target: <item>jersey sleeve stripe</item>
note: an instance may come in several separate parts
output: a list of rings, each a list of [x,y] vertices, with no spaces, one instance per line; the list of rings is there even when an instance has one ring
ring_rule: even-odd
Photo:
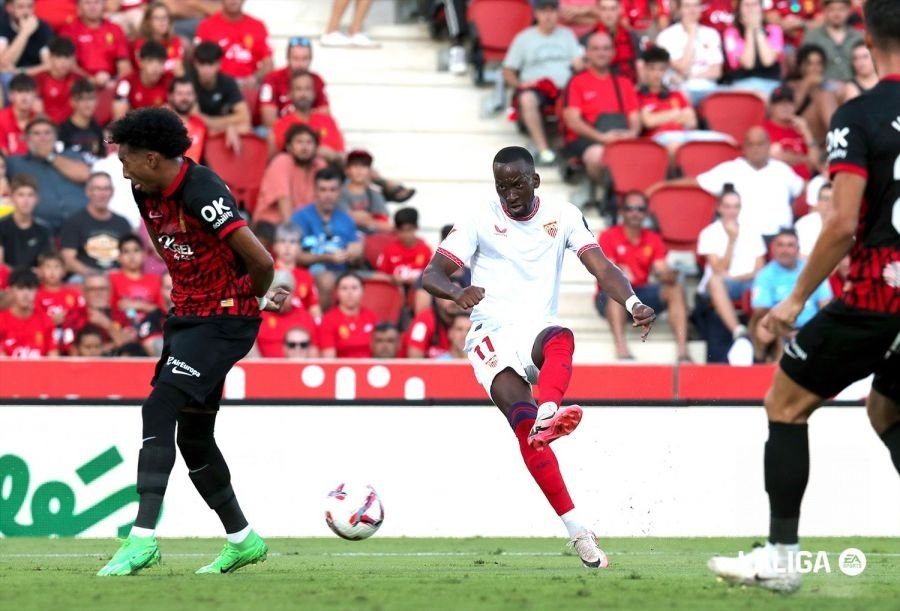
[[[867,180],[869,178],[867,169],[851,163],[843,162],[845,163],[834,163],[829,166],[829,172],[831,177],[833,178],[840,172],[848,172],[859,176]]]
[[[600,248],[600,245],[597,243],[590,243],[583,246],[578,250],[577,255],[579,258],[585,252],[596,248]]]
[[[456,256],[450,252],[443,248],[438,247],[436,251],[449,259],[454,262],[457,266],[461,268],[465,266],[464,262]]]
[[[242,227],[246,227],[247,223],[243,220],[239,220],[226,226],[218,233],[218,237],[224,240],[229,234],[238,229]]]

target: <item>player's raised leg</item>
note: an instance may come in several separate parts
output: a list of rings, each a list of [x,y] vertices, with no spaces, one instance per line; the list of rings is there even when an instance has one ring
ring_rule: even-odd
[[[507,418],[519,443],[519,448],[527,469],[553,508],[562,520],[585,567],[592,568],[607,568],[608,562],[606,554],[598,547],[594,533],[584,527],[578,517],[562,476],[557,459],[551,448],[547,447],[540,452],[529,445],[528,437],[536,418],[538,410],[529,386],[514,370],[507,368],[496,375],[491,386],[491,398]]]
[[[167,383],[157,383],[142,407],[143,448],[139,451],[137,481],[137,490],[139,494],[139,504],[138,513],[129,536],[109,562],[98,572],[98,576],[121,576],[134,574],[140,570],[159,564],[161,558],[155,535],[155,529],[171,471],[175,461],[175,429],[179,412],[190,400],[183,391]]]
[[[540,389],[540,402],[535,422],[529,434],[528,442],[531,447],[540,451],[557,438],[570,434],[578,425],[582,417],[582,408],[576,405],[562,407],[561,402],[570,382],[572,373],[572,360],[574,349],[574,335],[571,330],[563,327],[554,326],[543,330],[535,340],[532,350],[532,360],[539,369],[538,385]]]
[[[233,572],[246,565],[264,561],[267,554],[267,548],[264,542],[250,527],[241,509],[231,484],[231,475],[226,462],[215,441],[214,434],[216,411],[199,410],[192,406],[182,412],[179,418],[177,444],[188,468],[191,481],[208,506],[218,514],[227,534],[227,541],[220,555],[211,563],[198,570],[198,574],[212,573],[217,574]]]
[[[779,367],[765,401],[770,435],[765,445],[764,462],[765,487],[769,497],[770,511],[770,529],[767,544],[736,557],[713,557],[708,564],[709,568],[720,577],[744,585],[752,585],[778,591],[792,592],[800,586],[800,575],[795,569],[797,563],[788,561],[788,556],[799,551],[798,531],[801,502],[808,482],[810,461],[807,428],[808,417],[823,403],[823,398],[807,390],[795,382]]]

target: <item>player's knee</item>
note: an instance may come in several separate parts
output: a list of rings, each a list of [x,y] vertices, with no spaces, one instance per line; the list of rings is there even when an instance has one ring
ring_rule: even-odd
[[[210,423],[211,418],[207,415],[188,413],[181,416],[176,437],[176,443],[186,465],[191,469],[207,464],[215,444],[213,429]]]
[[[144,436],[144,445],[173,445],[173,434],[179,411],[188,400],[188,396],[181,390],[167,383],[161,382],[156,384],[147,399],[142,406],[142,416]]]
[[[544,336],[542,343],[545,350],[551,347],[557,347],[564,348],[570,351],[574,351],[574,334],[569,328],[560,326],[555,326],[547,329]]]

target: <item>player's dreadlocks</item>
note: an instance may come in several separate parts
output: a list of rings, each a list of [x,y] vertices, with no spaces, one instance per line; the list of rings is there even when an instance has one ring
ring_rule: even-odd
[[[192,144],[185,127],[180,118],[170,110],[159,107],[148,107],[131,112],[111,125],[111,141],[117,144],[126,145],[130,148],[158,152],[166,158],[173,159],[182,155]]]

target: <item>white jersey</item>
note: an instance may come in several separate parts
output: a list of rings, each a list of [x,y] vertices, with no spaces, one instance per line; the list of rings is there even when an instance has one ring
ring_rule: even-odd
[[[566,248],[579,256],[587,250],[599,247],[597,239],[589,229],[579,209],[567,202],[545,202],[536,197],[534,212],[526,218],[519,219],[509,216],[497,200],[477,209],[472,215],[456,223],[437,251],[461,266],[470,263],[472,274],[472,284],[486,289],[484,299],[472,309],[471,319],[474,324],[490,321],[504,324],[533,323],[553,320],[557,316],[562,265]]]

